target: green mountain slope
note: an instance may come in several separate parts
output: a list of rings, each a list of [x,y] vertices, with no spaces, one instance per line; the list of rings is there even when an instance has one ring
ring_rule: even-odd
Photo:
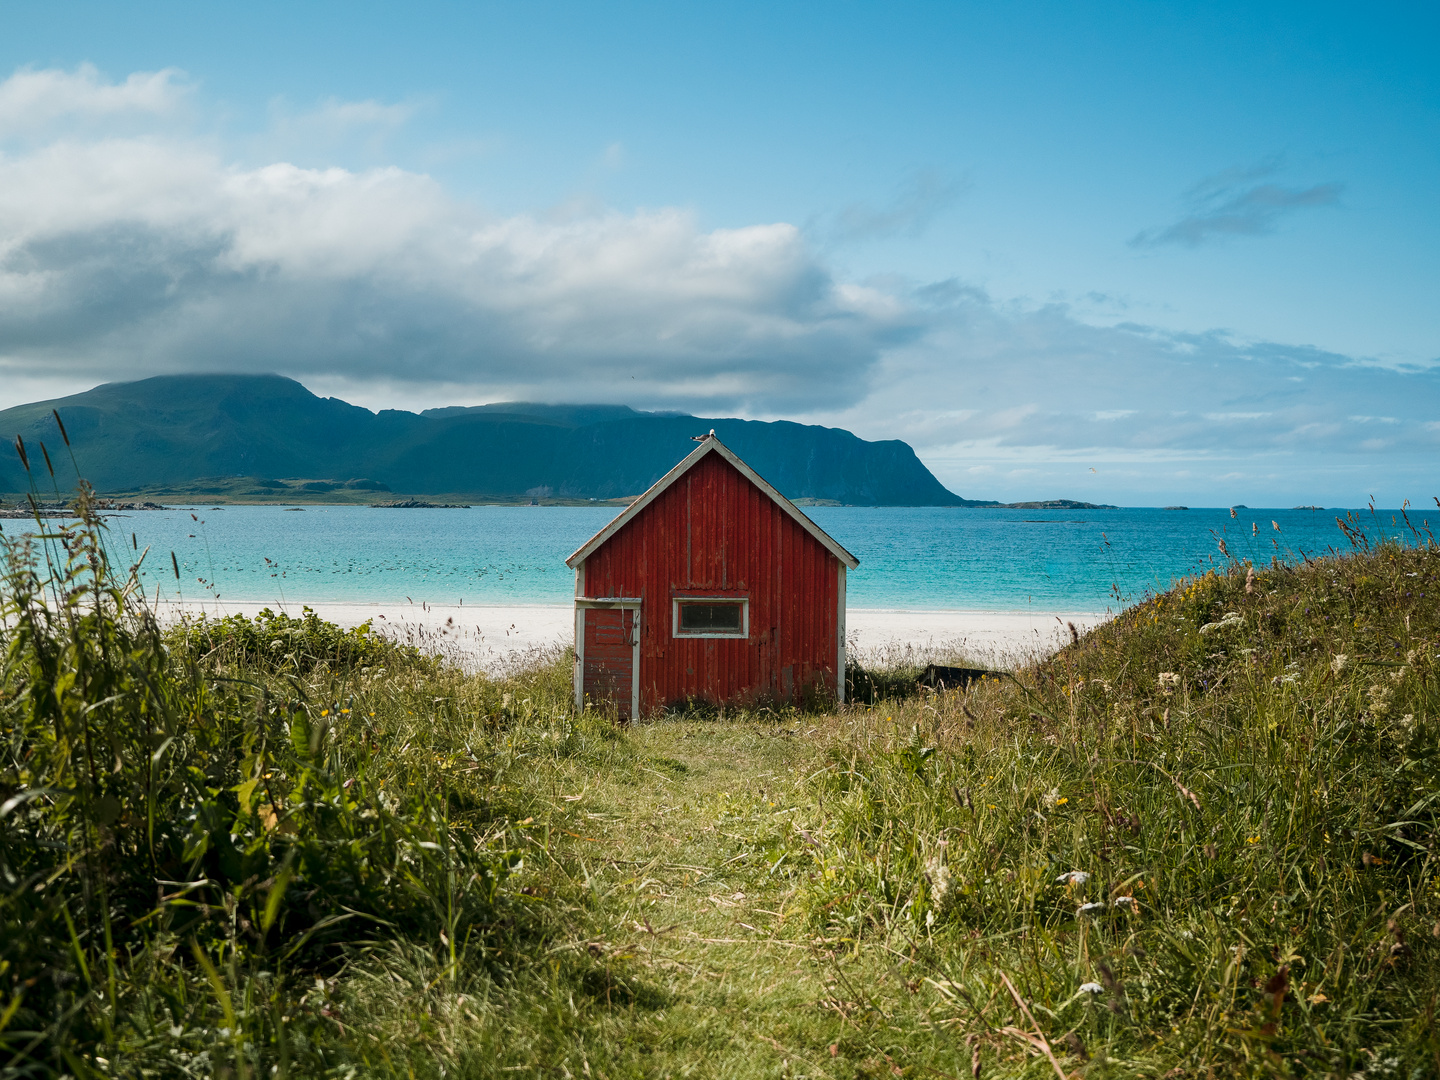
[[[844,430],[814,426],[636,412],[624,406],[507,404],[410,412],[386,409],[377,414],[334,398],[319,398],[294,381],[279,376],[183,375],[104,385],[70,397],[20,406],[1,412],[0,491],[22,491],[28,486],[12,442],[22,436],[36,460],[42,440],[67,478],[71,472],[51,410],[60,411],[81,472],[103,493],[183,486],[211,477],[367,478],[398,493],[510,498],[531,494],[564,499],[615,498],[640,493],[693,448],[690,437],[711,429],[787,496],[866,505],[979,505],[948,492],[902,441],[867,442]]]

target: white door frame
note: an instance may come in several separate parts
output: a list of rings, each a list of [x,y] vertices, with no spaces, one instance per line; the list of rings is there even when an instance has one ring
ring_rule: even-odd
[[[844,562],[839,562],[837,600],[837,671],[836,696],[839,703],[844,705],[846,698],[846,666],[847,662],[846,643],[846,606],[847,568]]]

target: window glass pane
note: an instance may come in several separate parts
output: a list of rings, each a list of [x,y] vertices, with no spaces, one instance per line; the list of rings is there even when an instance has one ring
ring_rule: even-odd
[[[740,632],[742,628],[742,616],[741,605],[737,603],[680,603],[680,627],[681,631],[700,632]]]

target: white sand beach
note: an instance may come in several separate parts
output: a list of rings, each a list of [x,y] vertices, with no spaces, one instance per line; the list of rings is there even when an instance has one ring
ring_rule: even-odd
[[[857,656],[884,661],[914,657],[924,662],[966,660],[993,666],[1008,666],[1037,655],[1049,654],[1070,638],[1067,622],[1082,633],[1108,619],[1108,614],[1096,613],[883,610],[850,608],[847,612],[847,639]],[[573,608],[559,605],[480,606],[409,603],[320,602],[309,605],[320,617],[347,628],[369,621],[380,632],[430,651],[439,652],[468,667],[492,669],[522,661],[529,654],[570,644],[573,638]],[[254,614],[266,607],[300,617],[304,605],[230,601],[203,605],[206,615]],[[201,611],[201,604],[185,604],[188,611]]]
[[[1112,617],[1107,613],[1043,612],[996,612],[992,611],[848,609],[847,614],[847,639],[858,656],[899,659],[899,654],[911,649],[926,662],[966,658],[991,666],[1006,667],[1053,652],[1072,639],[1067,625],[1072,624],[1082,634]]]

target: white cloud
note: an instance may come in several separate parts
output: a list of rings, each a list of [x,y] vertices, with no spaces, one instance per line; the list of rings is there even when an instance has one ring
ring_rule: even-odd
[[[72,72],[56,69],[22,69],[0,84],[0,138],[52,129],[61,120],[110,120],[126,116],[165,116],[175,112],[189,91],[177,69],[134,73],[121,83],[107,83],[93,65],[83,64]]]
[[[783,223],[704,231],[686,211],[600,212],[559,222],[526,215],[498,219],[452,199],[427,176],[396,169],[311,169],[283,163],[245,169],[226,162],[205,143],[170,133],[161,128],[121,138],[62,139],[0,158],[0,358],[10,367],[107,378],[176,370],[282,370],[289,373],[470,385],[480,393],[613,398],[734,409],[765,403],[791,409],[856,400],[882,347],[919,331],[909,306],[875,289],[834,280],[796,227]]]
[[[346,101],[332,98],[310,112],[287,118],[290,123],[302,122],[311,124],[320,129],[340,132],[361,128],[394,130],[400,128],[416,114],[417,106],[413,104],[386,104],[372,100]]]
[[[1283,158],[1275,157],[1249,168],[1229,170],[1203,180],[1185,194],[1183,215],[1169,226],[1143,230],[1130,240],[1131,247],[1152,247],[1172,243],[1195,247],[1219,237],[1265,235],[1274,231],[1281,218],[1300,210],[1338,205],[1345,184],[1334,182],[1316,184],[1303,188],[1287,187],[1271,182],[1257,183],[1283,168]]]
[[[1223,505],[1241,500],[1255,505],[1358,498],[1377,458],[1386,462],[1396,501],[1434,485],[1430,464],[1439,427],[1431,419],[1440,409],[1440,364],[1401,371],[1308,347],[1244,341],[1225,333],[1177,334],[1137,325],[1091,326],[1058,305],[1034,308],[997,304],[976,290],[930,288],[928,295],[949,294],[949,305],[935,306],[924,337],[886,351],[876,368],[873,391],[858,406],[822,415],[869,438],[900,437],[912,443],[940,477],[966,496],[995,498],[1066,497]],[[1386,440],[1367,439],[1381,417],[1386,425]],[[981,462],[994,467],[989,475],[970,471]]]
[[[931,222],[958,199],[968,187],[968,181],[944,176],[933,170],[921,170],[909,178],[894,195],[886,206],[878,208],[865,203],[852,203],[841,209],[828,229],[829,234],[838,241],[868,240],[899,235],[914,237],[921,235]]]
[[[264,133],[252,139],[250,155],[254,160],[283,159],[309,164],[331,161],[337,154],[358,152],[362,161],[383,161],[388,141],[403,129],[426,106],[425,102],[415,100],[398,103],[386,103],[374,100],[348,101],[331,98],[310,109],[295,109],[284,99],[277,98],[270,103],[270,125]]]

